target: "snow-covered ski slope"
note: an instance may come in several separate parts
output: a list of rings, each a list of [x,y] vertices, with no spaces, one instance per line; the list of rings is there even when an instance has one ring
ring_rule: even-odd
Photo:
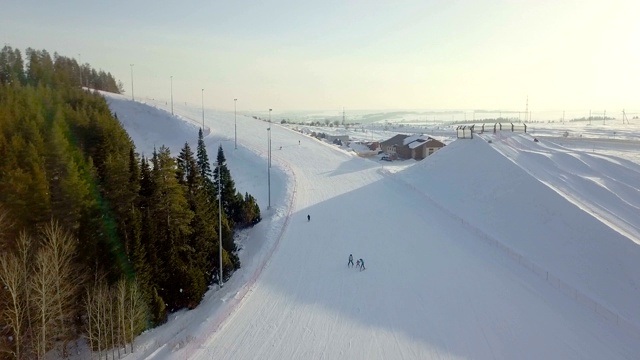
[[[528,173],[556,191],[568,200],[640,245],[640,165],[630,161],[602,154],[592,154],[582,151],[573,151],[549,141],[534,142],[532,137],[525,134],[502,132],[495,135],[483,135],[488,139],[493,139],[494,148]]]
[[[566,199],[581,199],[583,204],[609,204],[607,214],[624,214],[611,196],[630,197],[624,204],[638,204],[630,164],[619,175],[615,167],[608,167],[605,180],[627,185],[624,195],[611,185],[608,192],[575,191],[571,186],[559,187],[554,167],[541,161],[519,162],[530,151],[517,145],[519,138],[505,139],[457,141],[404,171],[391,173],[379,163],[354,156],[275,124],[272,128],[272,208],[267,210],[266,122],[238,115],[238,150],[234,150],[234,114],[206,110],[205,123],[212,131],[207,138],[210,154],[221,142],[239,189],[257,196],[265,219],[243,241],[242,268],[222,290],[212,289],[198,309],[173,315],[167,324],[138,338],[139,351],[127,358],[183,359],[632,359],[640,357],[638,336],[640,252],[637,244],[620,233],[620,222],[633,222],[633,216],[609,217],[605,223],[593,208]],[[368,269],[361,272],[346,267],[349,253],[364,259]],[[197,119],[201,109],[177,106],[176,112],[185,118]],[[581,175],[579,163],[563,162],[564,172]],[[195,135],[173,132],[172,137],[193,143]],[[122,123],[136,120],[118,111]],[[561,150],[543,144],[555,158]],[[547,171],[546,178],[536,175]]]

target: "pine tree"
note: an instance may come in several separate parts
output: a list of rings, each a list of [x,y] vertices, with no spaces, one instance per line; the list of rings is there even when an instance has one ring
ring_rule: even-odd
[[[218,241],[217,226],[217,210],[209,200],[204,178],[188,145],[186,143],[177,161],[179,165],[178,178],[187,188],[188,200],[190,208],[195,214],[189,226],[194,230],[190,238],[189,247],[193,250],[193,254],[189,254],[189,272],[186,276],[189,283],[190,291],[187,295],[187,306],[192,308],[199,303],[206,290],[206,285],[210,283],[213,270],[218,271],[219,266],[213,244]],[[216,264],[214,270],[214,261]]]
[[[261,221],[260,209],[255,198],[251,194],[245,193],[243,204],[243,223],[248,226],[252,226],[256,224]]]
[[[176,176],[177,168],[175,160],[171,157],[168,147],[162,146],[154,158],[157,165],[152,172],[155,185],[155,190],[152,196],[152,214],[157,224],[157,250],[163,266],[157,275],[160,283],[159,295],[168,303],[170,312],[184,306],[184,296],[182,292],[185,285],[184,271],[178,272],[186,267],[183,254],[194,251],[188,246],[188,238],[192,231],[189,225],[193,217],[193,213],[189,208],[185,193],[185,187],[179,183]]]
[[[79,167],[73,157],[71,147],[65,134],[64,118],[60,109],[57,110],[52,121],[46,161],[46,165],[49,184],[49,189],[53,214],[55,218],[60,220],[64,227],[71,229],[78,229],[80,217],[88,204],[89,186],[82,178]]]
[[[25,78],[24,71],[24,65],[20,51],[17,49],[13,49],[6,44],[0,52],[0,84],[13,84],[17,85],[21,84],[24,85]]]
[[[219,145],[217,157],[217,165],[214,174],[214,186],[216,190],[216,193],[220,192],[222,199],[222,207],[232,227],[234,227],[234,224],[241,221],[241,204],[237,203],[235,184],[227,167],[225,158],[222,146]],[[220,189],[217,188],[219,183]],[[221,179],[218,181],[218,176]]]
[[[197,156],[197,165],[200,170],[201,176],[205,179],[211,179],[212,173],[205,144],[204,141],[202,128],[200,128],[198,133]]]
[[[217,203],[217,191],[213,183],[212,177],[213,175],[210,164],[206,147],[204,141],[202,127],[198,133],[198,139],[196,155],[197,157],[197,165],[203,180],[203,185],[208,196],[208,201],[211,203]]]
[[[153,289],[160,288],[160,283],[158,275],[162,270],[164,265],[160,255],[159,244],[158,221],[153,214],[154,209],[153,198],[156,187],[155,181],[149,161],[144,156],[141,160],[140,174],[139,204],[141,223],[141,229],[140,246],[134,245],[134,258],[133,262],[136,273],[143,275],[148,271],[148,277],[146,285],[144,282],[145,278],[141,278],[142,285],[145,290],[145,295],[149,297],[149,301],[153,299]],[[158,318],[159,314],[153,314],[152,318]],[[154,159],[157,155],[154,150]],[[157,308],[152,306],[150,310]]]

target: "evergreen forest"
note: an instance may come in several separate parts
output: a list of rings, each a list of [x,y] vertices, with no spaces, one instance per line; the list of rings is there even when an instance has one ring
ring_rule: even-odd
[[[119,356],[135,350],[135,337],[143,331],[166,321],[167,314],[180,309],[196,307],[222,268],[225,282],[240,265],[233,236],[235,231],[261,221],[260,210],[254,197],[237,191],[227,165],[222,146],[218,148],[215,163],[209,161],[202,130],[197,135],[197,147],[193,150],[187,142],[175,158],[165,146],[156,149],[150,157],[140,157],[130,138],[97,90],[122,93],[122,84],[109,74],[55,53],[51,56],[46,50],[26,49],[24,58],[19,50],[6,45],[0,52],[0,283],[0,359],[41,359],[53,351],[66,357],[78,341],[85,341],[97,356]]]

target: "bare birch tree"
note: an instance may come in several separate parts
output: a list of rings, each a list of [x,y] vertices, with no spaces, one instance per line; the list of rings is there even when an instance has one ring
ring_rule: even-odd
[[[31,331],[32,325],[32,316],[31,299],[32,293],[29,285],[30,281],[30,277],[33,272],[34,253],[33,252],[32,239],[26,232],[22,232],[19,236],[16,246],[21,270],[24,297],[27,305],[26,313],[27,319],[27,324],[28,328],[24,329],[27,331],[26,336],[30,339],[28,349],[30,353],[33,349],[33,339]]]
[[[93,332],[95,328],[95,319],[94,321],[95,313],[95,300],[92,289],[87,289],[84,300],[84,310],[86,317],[86,323],[85,336],[89,343],[89,348],[91,352],[92,352],[96,345],[96,339]]]
[[[74,260],[76,249],[77,241],[56,222],[52,221],[43,231],[43,246],[41,251],[49,252],[52,260],[51,270],[53,273],[53,287],[55,290],[55,294],[52,300],[54,315],[53,319],[55,323],[53,337],[54,341],[62,341],[62,352],[63,356],[67,357],[67,343],[75,337],[73,330],[73,323],[77,310],[75,304],[79,297],[79,293],[81,280],[80,276],[81,272],[76,271]]]
[[[95,284],[93,288],[87,291],[85,302],[85,309],[87,317],[87,336],[90,340],[91,350],[98,352],[98,359],[102,358],[102,351],[108,348],[107,317],[107,305],[109,301],[109,289],[105,283],[101,280]],[[105,358],[108,353],[105,351]]]
[[[30,286],[29,277],[32,271],[32,252],[31,239],[25,232],[21,232],[15,242],[15,251],[11,252],[7,252],[0,257],[0,278],[6,291],[8,298],[6,303],[6,307],[2,309],[2,322],[8,325],[13,339],[11,352],[15,359],[29,358],[32,357],[30,335],[31,324],[30,297]],[[0,208],[0,228],[4,227],[2,213]]]
[[[31,304],[33,308],[33,315],[34,341],[35,353],[38,359],[43,359],[47,351],[50,350],[52,342],[51,335],[53,331],[55,312],[54,304],[52,300],[55,295],[55,285],[53,277],[53,257],[51,253],[47,251],[39,251],[36,256],[34,266],[34,271],[30,283],[30,288],[32,292],[31,300]]]
[[[8,326],[13,338],[13,345],[12,354],[14,358],[18,360],[22,359],[23,355],[22,351],[24,334],[28,325],[26,322],[27,304],[25,297],[25,285],[23,281],[24,278],[21,273],[21,265],[18,258],[15,254],[10,253],[0,256],[0,279],[9,297],[7,307],[3,309],[2,313],[1,322]]]
[[[66,356],[66,343],[74,338],[74,331],[73,321],[77,310],[75,304],[81,284],[81,272],[76,270],[73,262],[76,249],[76,240],[53,221],[42,231],[41,246],[36,255],[33,268],[30,288],[32,292],[33,322],[37,331],[34,337],[37,357],[42,358],[52,347],[53,343],[62,342],[62,355]]]
[[[125,316],[127,296],[127,281],[123,278],[121,278],[116,285],[116,296],[117,310],[118,320],[117,329],[118,358],[122,357],[121,356],[120,350],[123,346],[126,354],[126,331]]]
[[[135,337],[143,331],[147,324],[147,312],[146,303],[137,281],[134,281],[130,283],[129,282],[128,291],[127,312],[126,317],[129,325],[128,332],[130,347],[130,352],[134,352],[134,343]]]

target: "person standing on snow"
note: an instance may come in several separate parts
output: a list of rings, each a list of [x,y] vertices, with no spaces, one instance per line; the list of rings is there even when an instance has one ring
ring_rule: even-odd
[[[349,256],[348,263],[348,267],[350,267],[354,266],[353,259],[353,257],[351,253]]]
[[[365,267],[363,259],[361,259],[359,260],[360,264],[360,271],[365,270]]]
[[[310,215],[307,215],[307,218],[309,222],[310,220]]]

